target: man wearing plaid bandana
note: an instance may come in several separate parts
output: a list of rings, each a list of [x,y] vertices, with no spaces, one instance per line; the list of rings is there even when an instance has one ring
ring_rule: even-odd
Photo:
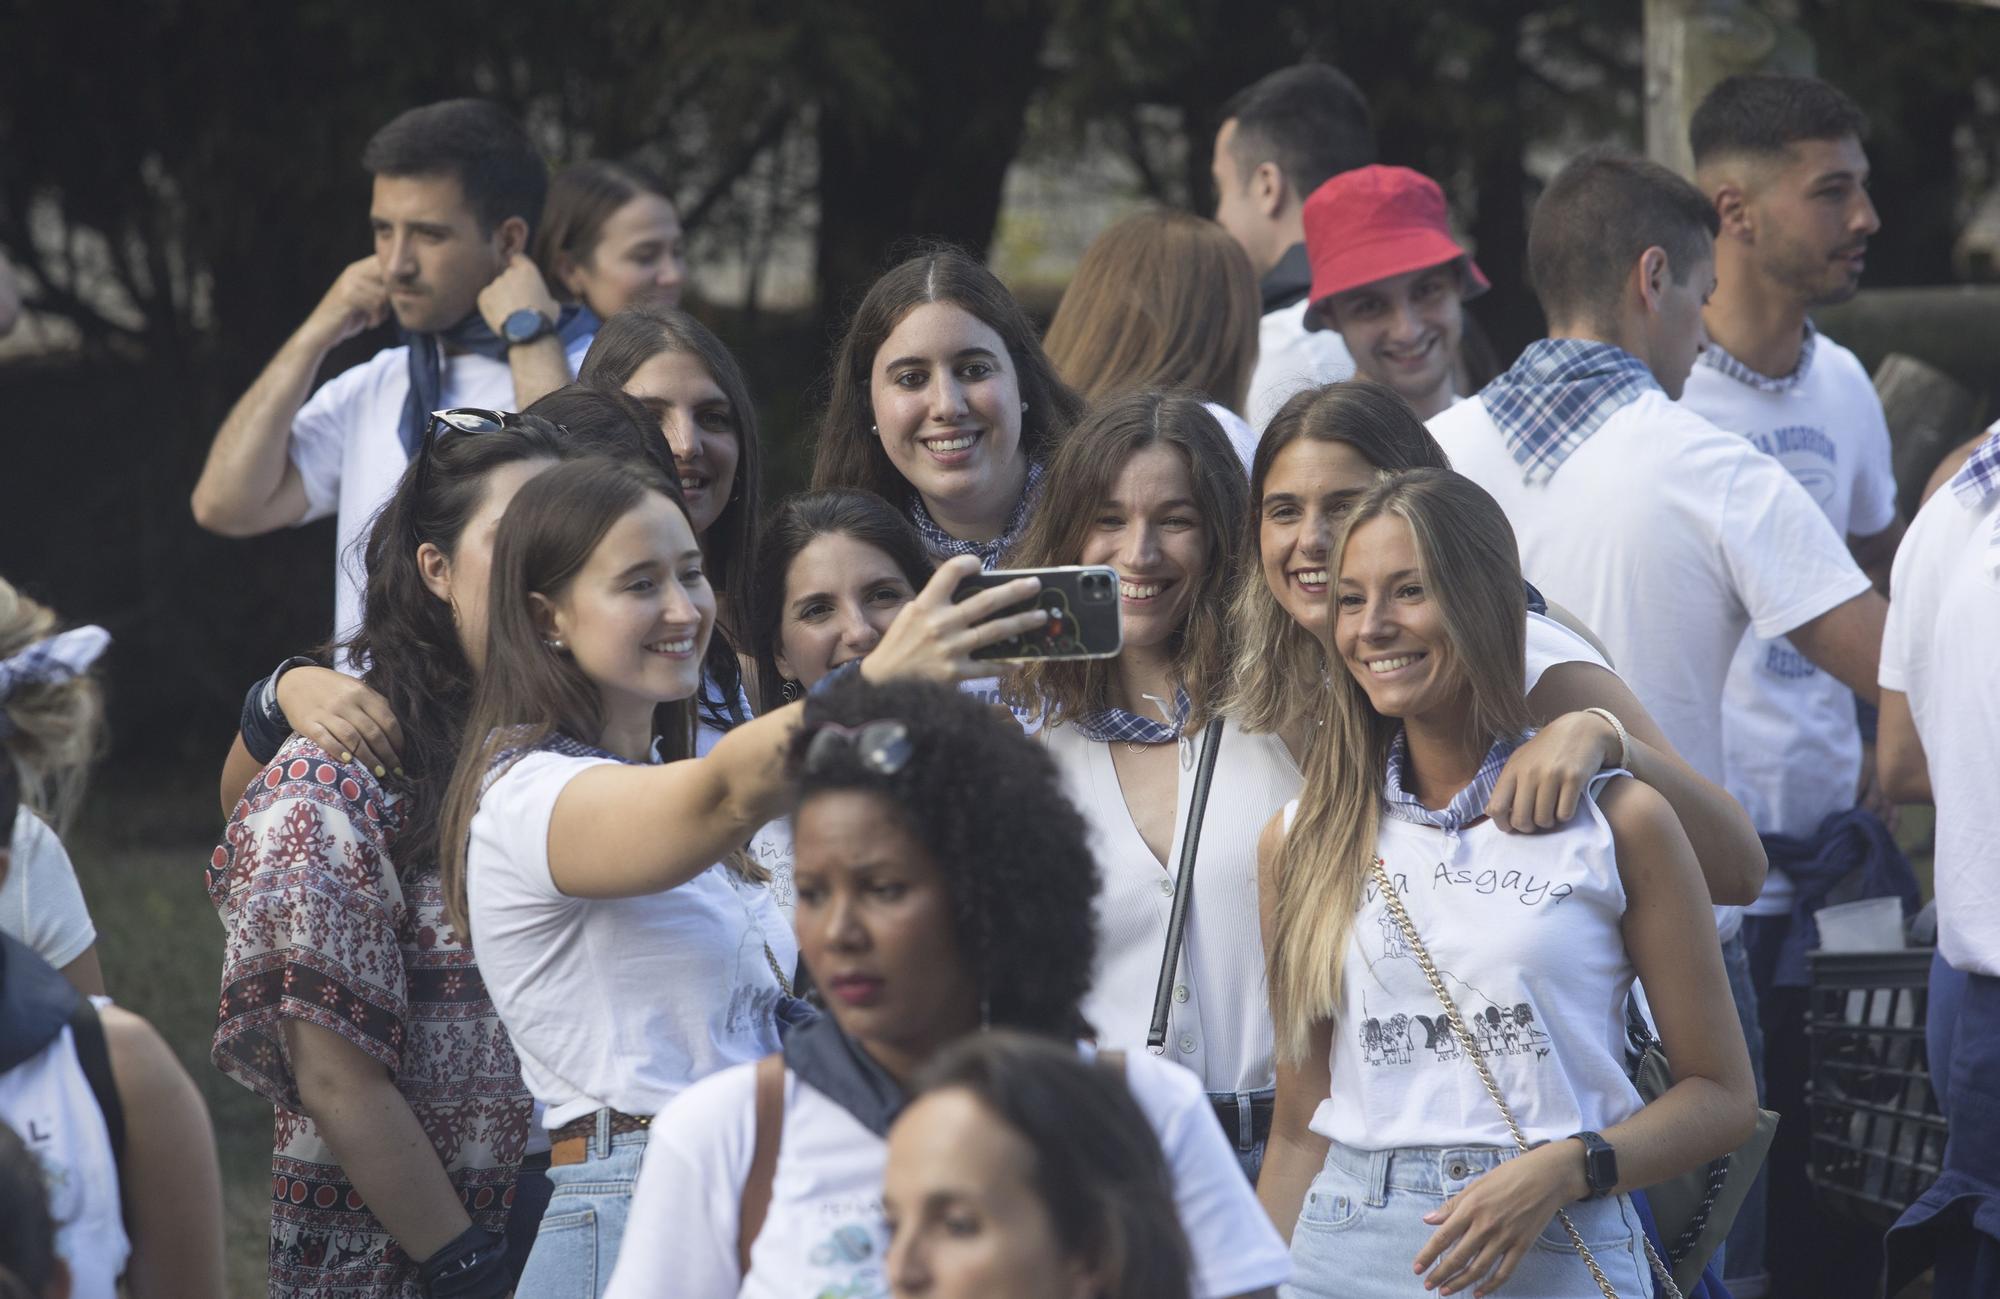
[[[1436,416],[1429,425],[1457,469],[1490,491],[1506,511],[1520,546],[1523,569],[1550,600],[1574,612],[1601,637],[1618,669],[1689,763],[1710,780],[1722,783],[1722,698],[1729,665],[1747,629],[1765,637],[1788,635],[1804,657],[1871,700],[1885,606],[1813,499],[1775,460],[1676,403],[1704,340],[1701,307],[1714,286],[1715,210],[1695,187],[1654,163],[1594,152],[1572,161],[1552,182],[1534,211],[1529,240],[1530,275],[1551,325],[1552,337],[1529,345],[1515,365],[1476,396]],[[1734,938],[1740,917],[1732,911],[1718,917],[1726,939]]]

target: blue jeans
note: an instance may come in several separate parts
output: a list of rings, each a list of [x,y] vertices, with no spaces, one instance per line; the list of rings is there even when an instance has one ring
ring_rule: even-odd
[[[1436,1229],[1421,1218],[1485,1173],[1518,1153],[1490,1147],[1463,1149],[1413,1148],[1371,1152],[1333,1144],[1321,1171],[1311,1184],[1292,1237],[1292,1280],[1280,1290],[1281,1299],[1365,1299],[1428,1295],[1411,1266]],[[1620,1296],[1651,1296],[1653,1285],[1645,1258],[1639,1217],[1627,1196],[1566,1205],[1568,1215]],[[1555,1219],[1527,1250],[1501,1293],[1547,1299],[1601,1299],[1601,1294],[1559,1219]]]
[[[1967,976],[1954,968],[1935,950],[1929,978],[1926,1017],[1926,1049],[1928,1070],[1941,1113],[1950,1118],[1949,1085],[1958,1017],[1967,981]]]
[[[1747,1293],[1762,1293],[1765,1287],[1766,1173],[1760,1168],[1712,1265],[1734,1291],[1740,1286]],[[1765,1041],[1760,1019],[1760,990],[1755,987],[1743,932],[1722,944],[1722,955],[1733,1001],[1747,1046],[1759,1103],[1766,1099],[1765,1072]]]
[[[1275,1095],[1275,1087],[1239,1093],[1207,1093],[1213,1105],[1234,1104],[1237,1108],[1238,1120],[1233,1130],[1225,1121],[1224,1131],[1248,1180],[1254,1186],[1258,1179],[1268,1139],[1268,1131],[1259,1136],[1252,1131],[1250,1101],[1271,1101]]]
[[[551,1167],[548,1174],[553,1190],[516,1293],[541,1299],[600,1299],[609,1281],[627,1223],[631,1197],[649,1134],[643,1131],[608,1136],[608,1111],[600,1111],[599,1133],[592,1136],[586,1158],[580,1163]]]

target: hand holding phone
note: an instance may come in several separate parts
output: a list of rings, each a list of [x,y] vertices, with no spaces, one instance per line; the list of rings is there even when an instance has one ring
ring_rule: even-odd
[[[1037,578],[1042,585],[1030,599],[1008,605],[996,618],[1040,607],[1048,614],[1045,622],[973,651],[972,658],[984,661],[1014,661],[1038,659],[1088,659],[1114,657],[1122,648],[1122,620],[1116,570],[1102,565],[985,572],[962,580],[952,598],[960,603],[982,592],[1025,578]]]

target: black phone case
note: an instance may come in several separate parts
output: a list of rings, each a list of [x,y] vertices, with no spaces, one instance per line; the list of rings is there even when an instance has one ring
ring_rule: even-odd
[[[986,572],[967,579],[954,591],[953,602],[960,602],[974,594],[1028,575],[1040,577],[1043,586],[1033,599],[1009,606],[994,617],[1020,612],[1038,605],[1048,610],[1051,618],[1045,626],[973,651],[972,658],[983,661],[1003,661],[1045,658],[1080,659],[1113,657],[1122,650],[1122,622],[1115,570],[1105,566],[1081,566],[1031,570],[1003,570]],[[1085,574],[1109,574],[1109,599],[1086,599],[1083,581]]]

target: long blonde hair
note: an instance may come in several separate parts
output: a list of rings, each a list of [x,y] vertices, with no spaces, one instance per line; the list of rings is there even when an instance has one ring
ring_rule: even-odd
[[[1135,214],[1106,229],[1086,249],[1044,337],[1043,346],[1061,377],[1093,405],[1111,396],[1145,387],[1188,387],[1240,414],[1256,362],[1261,307],[1255,273],[1245,251],[1218,224],[1182,211],[1153,210]]]
[[[1379,714],[1351,672],[1336,666],[1324,694],[1324,736],[1308,747],[1299,809],[1278,853],[1273,942],[1268,957],[1269,987],[1278,1051],[1294,1063],[1306,1057],[1313,1025],[1334,1015],[1340,1001],[1342,961],[1376,847],[1387,753],[1402,721]],[[1410,529],[1425,590],[1439,606],[1445,638],[1441,680],[1464,691],[1472,729],[1488,737],[1518,736],[1532,724],[1524,691],[1526,598],[1514,535],[1499,505],[1472,481],[1446,470],[1422,469],[1388,476],[1368,492],[1350,513],[1330,557],[1330,575],[1336,577],[1349,540],[1361,525],[1383,516],[1403,520]]]
[[[23,685],[0,705],[5,717],[0,719],[0,757],[14,766],[24,804],[42,816],[60,834],[68,829],[82,800],[90,768],[103,750],[105,735],[102,691],[93,674],[85,673],[60,683]],[[5,659],[58,633],[57,614],[0,578],[0,659]]]
[[[1264,577],[1261,548],[1261,520],[1267,481],[1280,452],[1299,440],[1346,444],[1381,472],[1450,468],[1448,459],[1411,408],[1394,390],[1372,381],[1352,380],[1304,390],[1290,398],[1270,420],[1253,458],[1246,533],[1238,548],[1244,558],[1232,599],[1230,620],[1236,635],[1234,690],[1223,709],[1250,733],[1279,732],[1313,713],[1329,663],[1314,632],[1298,623],[1278,601]]]

